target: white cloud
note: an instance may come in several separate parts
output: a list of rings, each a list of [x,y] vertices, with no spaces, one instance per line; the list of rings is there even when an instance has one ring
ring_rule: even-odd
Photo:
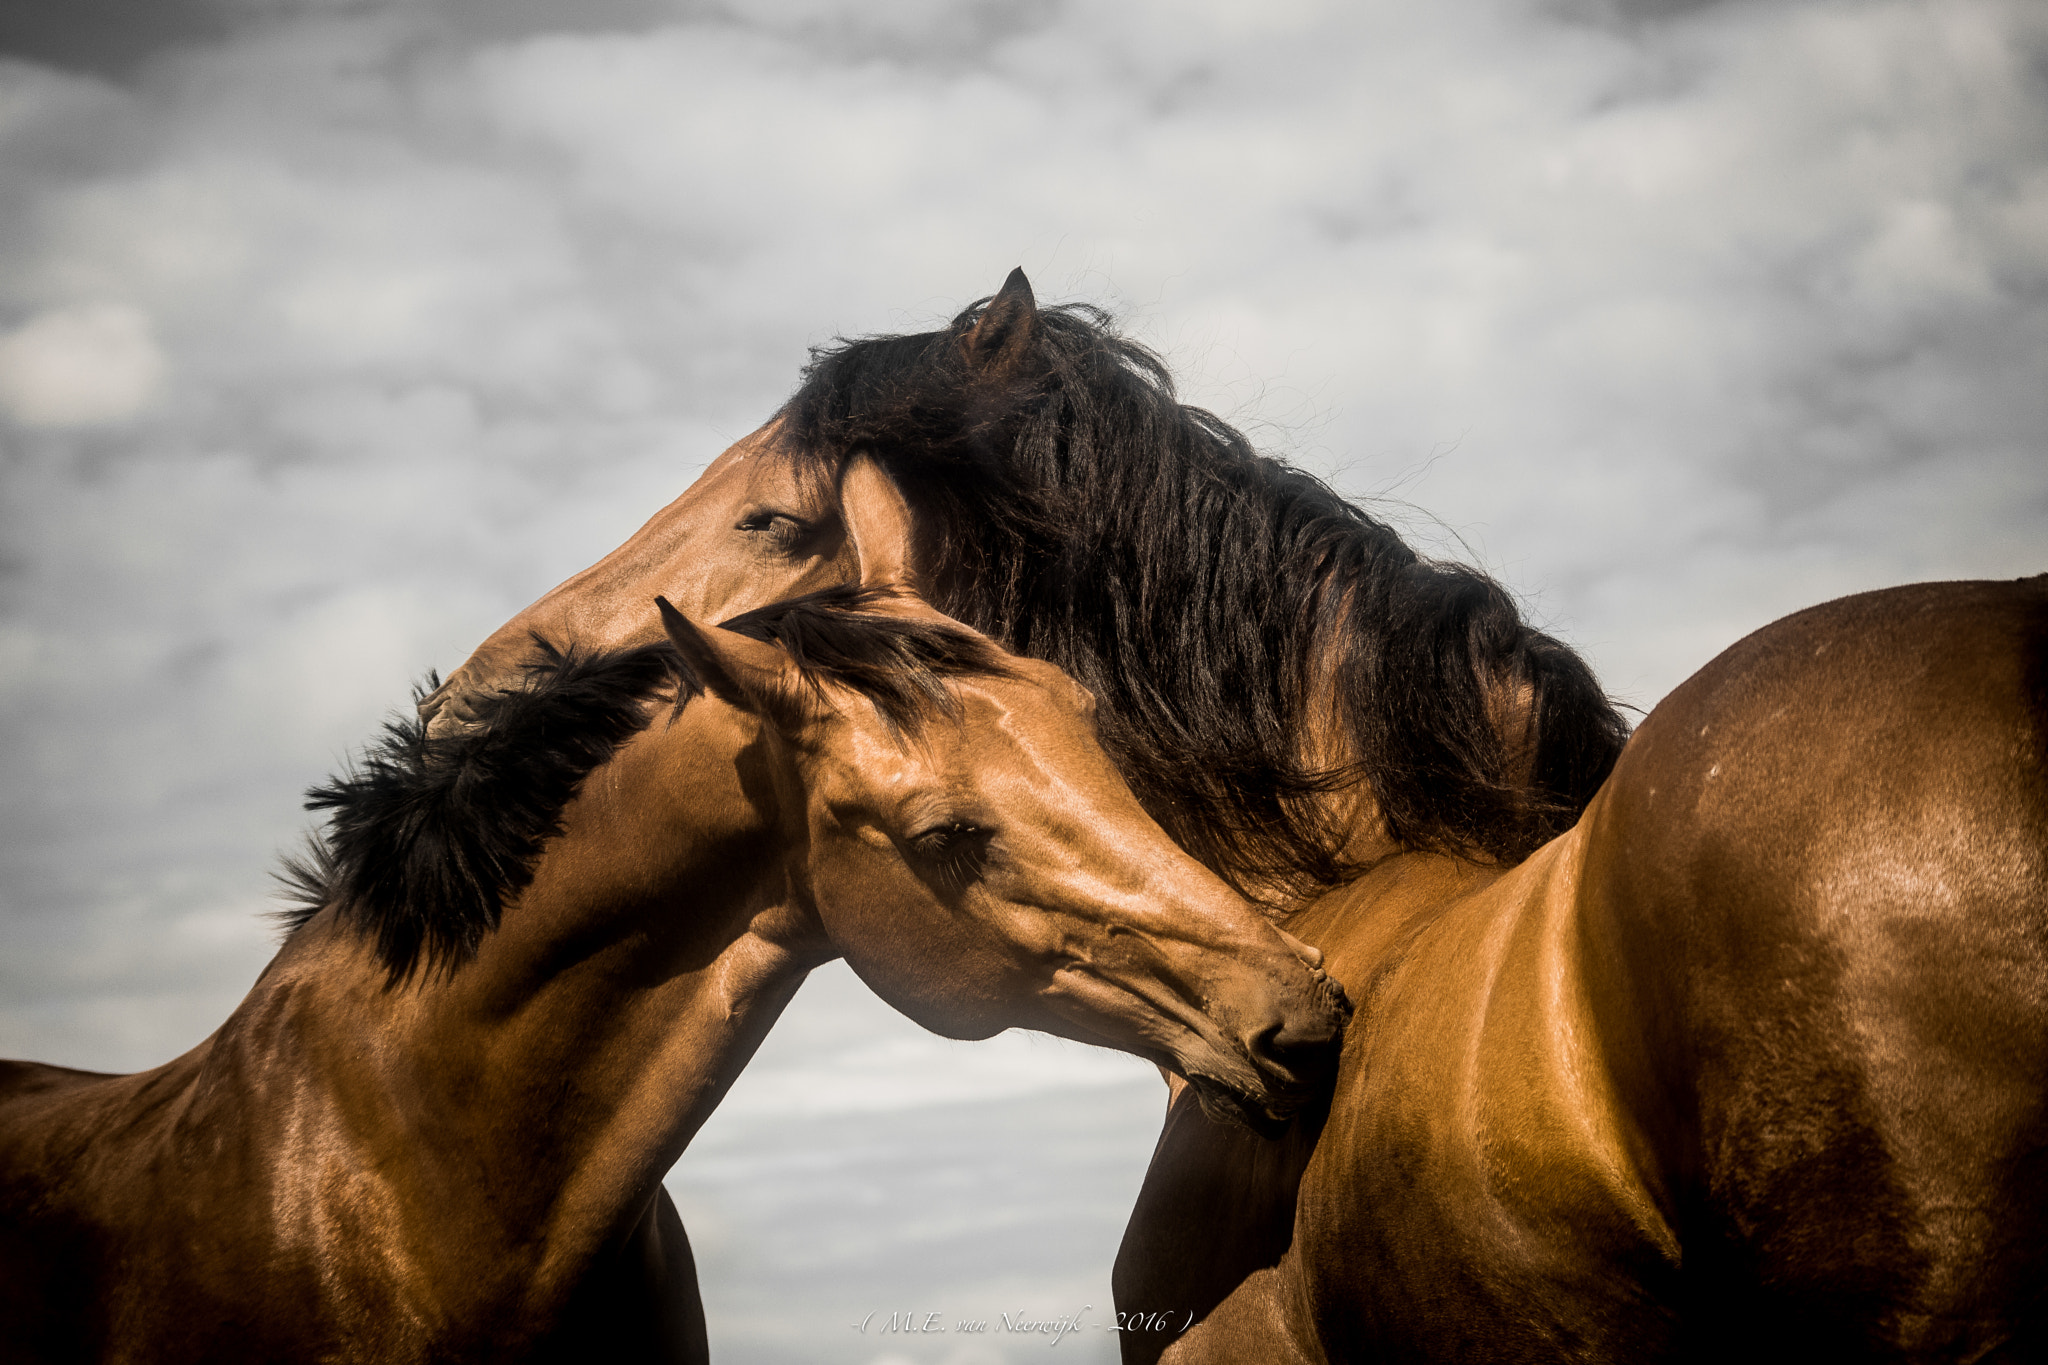
[[[132,306],[100,302],[48,310],[0,337],[0,405],[17,421],[36,427],[83,427],[119,422],[134,416],[152,398],[163,378],[164,360],[155,343],[149,316]]]

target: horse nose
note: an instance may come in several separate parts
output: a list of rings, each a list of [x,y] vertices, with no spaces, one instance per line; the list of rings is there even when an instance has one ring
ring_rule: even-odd
[[[1289,1010],[1249,1039],[1249,1055],[1268,1073],[1300,1087],[1319,1088],[1333,1079],[1350,1010],[1340,986],[1323,977],[1317,983],[1326,990],[1319,992],[1313,1008]]]

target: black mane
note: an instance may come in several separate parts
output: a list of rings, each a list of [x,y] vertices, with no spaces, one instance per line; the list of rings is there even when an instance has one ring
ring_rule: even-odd
[[[562,833],[561,814],[586,777],[654,718],[656,698],[672,694],[676,712],[704,689],[686,662],[668,642],[593,656],[563,650],[538,637],[523,685],[479,700],[476,724],[459,735],[430,739],[417,715],[397,716],[355,767],[307,792],[306,808],[331,813],[303,857],[287,859],[281,876],[289,903],[281,919],[294,930],[331,905],[348,926],[371,937],[395,984],[422,968],[431,974],[465,963],[500,920],[505,903],[527,887],[545,843]],[[953,626],[870,612],[872,593],[840,587],[766,607],[727,621],[726,628],[783,646],[811,685],[844,687],[863,695],[898,730],[913,728],[928,711],[957,710],[944,677],[1001,671],[1001,656],[986,639]],[[439,684],[432,676],[416,693],[416,702]]]
[[[1182,844],[1243,888],[1307,892],[1357,874],[1314,797],[1353,780],[1368,782],[1393,836],[1406,846],[1514,862],[1571,824],[1617,757],[1628,727],[1574,651],[1523,622],[1508,592],[1476,569],[1423,559],[1392,531],[1309,474],[1255,452],[1242,435],[1209,412],[1180,404],[1163,361],[1114,332],[1100,310],[1075,304],[1031,313],[1029,354],[977,367],[969,338],[992,301],[981,301],[940,332],[849,340],[817,351],[781,417],[791,455],[823,466],[865,449],[881,461],[932,533],[933,603],[1016,651],[1055,662],[1097,693],[1102,737],[1150,811]],[[1359,763],[1341,770],[1304,764],[1297,749],[1311,713],[1331,691]],[[1320,644],[1336,649],[1330,680],[1305,676]]]

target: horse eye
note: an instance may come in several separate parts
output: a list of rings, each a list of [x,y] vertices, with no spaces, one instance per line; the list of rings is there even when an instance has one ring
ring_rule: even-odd
[[[964,821],[956,820],[933,826],[911,837],[910,841],[923,855],[936,857],[944,855],[960,843],[981,832],[976,826]]]
[[[785,551],[793,549],[806,538],[812,528],[801,520],[786,513],[765,510],[749,514],[736,524],[734,529],[752,535],[764,536],[775,549]]]
[[[985,869],[992,832],[966,822],[952,821],[926,830],[911,837],[908,842],[917,858],[928,865],[936,879],[951,890],[960,890],[981,877]]]

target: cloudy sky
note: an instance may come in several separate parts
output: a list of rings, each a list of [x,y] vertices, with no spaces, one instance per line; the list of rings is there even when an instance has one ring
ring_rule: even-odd
[[[1405,524],[1426,544],[1502,573],[1541,619],[1588,650],[1616,694],[1645,706],[1742,633],[1800,605],[1889,582],[2048,570],[2048,10],[2026,0],[1349,0],[985,0],[8,0],[0,16],[0,562],[0,1053],[119,1071],[157,1064],[200,1040],[232,1007],[272,949],[266,872],[304,820],[296,802],[429,667],[448,668],[518,607],[613,546],[787,394],[808,346],[838,335],[933,326],[1023,264],[1044,298],[1102,302],[1173,361],[1191,396]],[[982,1365],[1039,1358],[1033,1338],[883,1340],[848,1325],[871,1310],[1104,1315],[1108,1261],[1155,1131],[1161,1090],[1145,1068],[1042,1039],[947,1045],[895,1020],[836,968],[817,979],[671,1180],[698,1240],[715,1340],[727,1361]],[[1114,1343],[1097,1331],[1058,1349],[1108,1360]]]

